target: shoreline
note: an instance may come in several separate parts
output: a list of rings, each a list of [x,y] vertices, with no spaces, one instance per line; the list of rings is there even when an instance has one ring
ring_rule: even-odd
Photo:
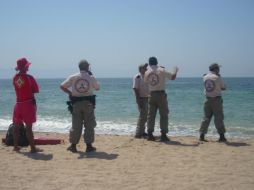
[[[69,135],[69,132],[49,132],[37,131],[33,131],[36,138],[36,135],[42,135],[51,136],[54,134],[58,136],[61,135]],[[253,139],[254,141],[254,136],[227,136],[227,132],[225,137],[230,141],[231,140],[251,140]],[[113,134],[99,133],[95,133],[95,136],[121,136],[125,137],[134,138],[134,134]],[[170,138],[179,138],[183,137],[183,138],[187,137],[193,138],[198,140],[199,139],[199,135],[197,132],[197,135],[176,135],[168,134],[166,135]],[[207,139],[212,141],[216,141],[219,137],[219,135],[217,134],[209,134],[209,133],[204,137]],[[6,134],[7,130],[0,130],[0,136]],[[158,138],[159,138],[160,135],[156,133],[154,133],[154,136]],[[83,137],[84,136],[81,136],[81,141]],[[3,138],[2,136],[1,138]]]

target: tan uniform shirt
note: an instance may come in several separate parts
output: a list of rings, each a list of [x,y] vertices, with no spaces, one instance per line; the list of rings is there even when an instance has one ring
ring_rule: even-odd
[[[165,70],[165,68],[158,66],[152,65],[151,67],[150,65],[145,73],[144,81],[149,84],[149,89],[151,92],[154,91],[160,91],[165,90],[166,79],[167,80],[172,80],[172,73],[169,72]]]
[[[137,89],[139,93],[139,96],[142,97],[148,97],[149,93],[149,91],[148,84],[144,82],[144,79],[142,75],[141,74],[137,74],[133,79],[133,89]]]
[[[223,88],[225,88],[224,82],[223,81],[221,77],[212,72],[207,73],[209,74],[204,75],[203,79],[204,83],[204,88],[205,86],[204,92],[207,98],[208,97],[214,97],[221,96],[221,92]]]
[[[70,76],[64,81],[63,81],[61,85],[66,88],[70,89],[72,93],[72,96],[80,97],[85,96],[89,96],[93,95],[93,90],[99,90],[100,86],[95,77],[90,75],[85,71],[79,71],[81,72]]]

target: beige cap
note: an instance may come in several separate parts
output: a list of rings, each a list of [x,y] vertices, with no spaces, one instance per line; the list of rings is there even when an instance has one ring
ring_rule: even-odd
[[[147,68],[148,64],[146,63],[144,64],[140,64],[139,67],[139,71],[143,68]]]

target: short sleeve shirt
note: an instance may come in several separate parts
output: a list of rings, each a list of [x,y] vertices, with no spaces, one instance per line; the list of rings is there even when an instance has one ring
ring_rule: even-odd
[[[156,66],[152,65],[151,67],[150,65],[145,73],[144,81],[149,84],[149,89],[151,92],[154,91],[160,91],[165,90],[166,79],[167,80],[172,80],[172,75],[171,73],[166,71],[165,68],[158,66]]]
[[[221,96],[221,92],[223,88],[225,88],[224,82],[223,81],[221,77],[212,72],[207,73],[209,74],[204,75],[203,79],[204,83],[204,92],[207,98],[208,97],[214,97]]]
[[[141,74],[137,74],[133,79],[133,89],[137,89],[139,93],[139,96],[142,97],[148,97],[149,93],[149,91],[148,84],[144,82],[144,79]]]
[[[26,74],[16,74],[13,78],[13,85],[15,89],[16,94],[17,102],[22,102],[26,101],[31,100],[34,98],[34,93],[38,93],[39,91],[39,87],[36,81],[33,76]]]
[[[71,90],[72,94],[72,96],[80,97],[85,96],[89,96],[93,95],[93,90],[99,90],[100,87],[98,82],[97,81],[94,76],[90,75],[85,71],[80,71],[82,72],[69,76],[66,80],[61,83],[62,86]]]

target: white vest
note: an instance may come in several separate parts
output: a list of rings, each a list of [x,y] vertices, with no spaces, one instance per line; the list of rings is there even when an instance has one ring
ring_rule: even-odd
[[[148,97],[149,93],[149,91],[148,84],[144,82],[144,79],[141,74],[137,74],[133,79],[133,89],[137,89],[139,93],[139,96],[142,97]]]
[[[99,90],[100,86],[95,77],[90,75],[85,71],[80,71],[80,73],[77,73],[68,77],[65,81],[63,81],[61,85],[71,90],[72,94],[72,96],[80,97],[85,96],[89,96],[93,95],[93,90]]]
[[[151,67],[150,65],[145,73],[144,81],[149,84],[149,89],[151,92],[154,91],[160,91],[165,90],[166,79],[167,80],[172,80],[172,75],[171,73],[166,71],[165,68],[158,66],[152,65]]]
[[[204,83],[204,92],[207,98],[208,97],[214,97],[221,96],[221,92],[223,88],[225,88],[224,82],[223,81],[221,77],[212,72],[207,73],[209,74],[204,75],[203,79]]]

